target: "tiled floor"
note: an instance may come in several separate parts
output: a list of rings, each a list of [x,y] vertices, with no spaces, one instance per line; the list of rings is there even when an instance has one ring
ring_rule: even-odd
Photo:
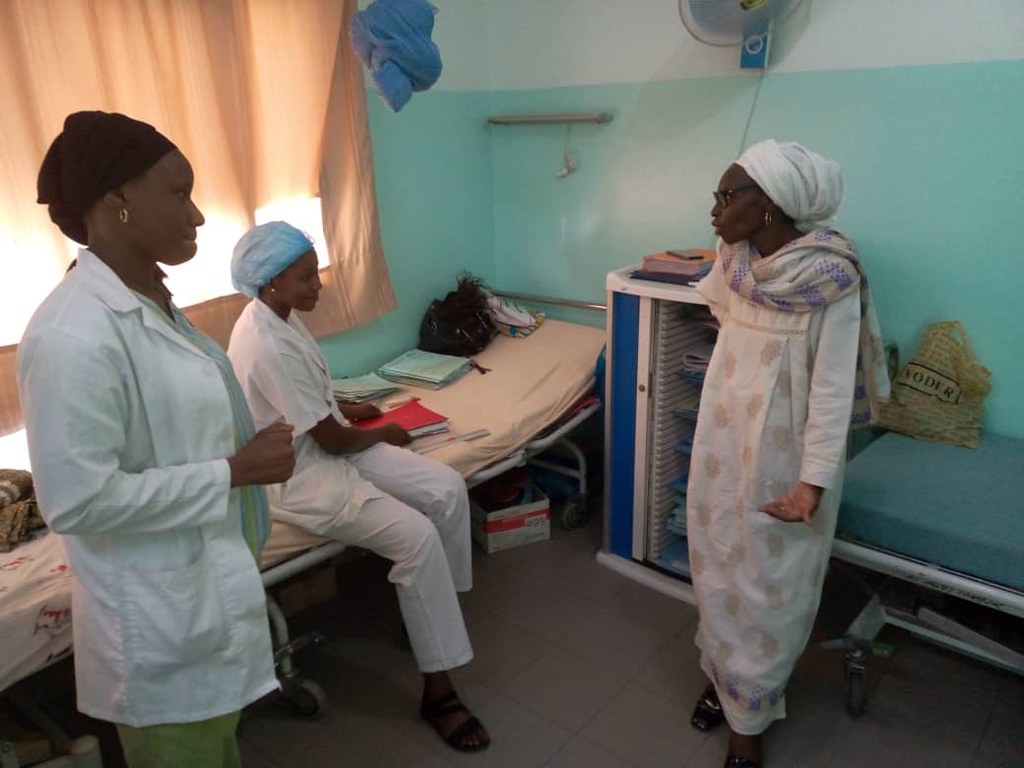
[[[600,533],[596,518],[585,530],[554,530],[552,540],[488,556],[476,550],[475,589],[462,600],[477,658],[452,674],[463,697],[490,729],[494,744],[484,753],[465,755],[450,750],[416,715],[421,682],[411,654],[399,644],[401,618],[382,563],[369,555],[346,568],[338,597],[297,617],[296,627],[318,627],[330,636],[328,643],[299,655],[298,664],[328,691],[326,715],[314,722],[297,719],[278,702],[264,700],[246,711],[239,731],[247,768],[372,767],[376,768],[529,767],[574,768],[720,768],[724,758],[725,734],[702,735],[687,725],[693,702],[704,685],[692,640],[696,610],[624,579],[594,562]],[[899,631],[890,631],[896,654],[870,668],[868,711],[857,721],[846,715],[839,653],[810,649],[798,667],[788,693],[789,718],[773,727],[766,738],[766,768],[1024,768],[1024,680],[920,643]]]

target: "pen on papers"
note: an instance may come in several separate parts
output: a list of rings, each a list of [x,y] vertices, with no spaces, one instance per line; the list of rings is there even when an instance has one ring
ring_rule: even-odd
[[[384,410],[392,410],[399,407],[420,399],[414,396],[408,396],[386,401],[382,403]]]

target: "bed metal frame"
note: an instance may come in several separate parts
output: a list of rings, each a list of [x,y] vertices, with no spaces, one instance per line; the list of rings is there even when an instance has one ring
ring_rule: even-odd
[[[896,626],[920,638],[992,665],[1024,675],[1024,655],[925,606],[912,612],[883,603],[882,596],[872,590],[870,598],[848,628],[843,638],[825,642],[822,646],[844,649],[844,676],[847,686],[847,708],[852,716],[859,716],[864,710],[864,677],[868,661],[875,655],[887,656],[892,648],[874,641],[885,624]],[[888,550],[837,536],[833,542],[832,558],[942,594],[968,601],[1017,618],[1024,618],[1024,592]],[[891,342],[884,345],[890,380],[894,380],[899,370],[899,347]],[[847,457],[853,457],[857,433],[851,431]]]
[[[864,678],[869,660],[875,655],[888,656],[891,648],[874,640],[885,625],[896,626],[922,639],[978,660],[1024,676],[1024,655],[1019,652],[928,607],[922,605],[912,612],[884,603],[879,592],[872,592],[870,599],[847,629],[844,637],[823,643],[823,647],[844,649],[844,678],[846,682],[847,710],[857,718],[864,710]],[[831,555],[836,559],[940,593],[962,599],[1017,618],[1024,618],[1024,592],[872,546],[835,538]]]

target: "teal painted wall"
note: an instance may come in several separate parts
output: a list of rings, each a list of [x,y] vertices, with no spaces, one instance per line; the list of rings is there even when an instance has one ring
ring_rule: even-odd
[[[1020,127],[1024,122],[1024,61],[859,71],[802,73],[766,80],[750,131],[753,138],[790,135],[833,154],[844,165],[848,190],[840,222],[856,238],[868,268],[884,333],[899,342],[905,361],[915,352],[922,329],[934,320],[962,320],[980,361],[992,371],[992,391],[987,401],[987,426],[993,430],[1024,437],[1024,358],[1019,333],[1020,303],[1024,298],[1024,275],[1018,265],[1020,242],[1017,223],[1024,212]],[[826,111],[818,120],[801,122],[795,109],[809,100],[807,94],[826,94],[829,103],[852,105],[847,109]]]
[[[495,276],[497,283],[520,291],[602,300],[605,272],[635,262],[644,253],[676,246],[710,246],[710,192],[740,149],[749,118],[748,145],[765,137],[799,141],[843,163],[848,193],[838,224],[858,242],[872,282],[884,334],[899,343],[905,360],[914,352],[923,326],[940,319],[962,320],[981,361],[993,372],[993,390],[987,401],[987,423],[995,431],[1024,436],[1024,361],[1017,341],[1018,304],[1024,296],[1024,277],[1016,262],[1017,222],[1024,207],[1019,131],[1024,119],[1024,60],[910,67],[766,74],[758,92],[758,76],[745,75],[634,84],[493,92],[492,107],[497,112],[613,111],[615,121],[605,126],[574,126],[569,141],[580,170],[559,181],[553,175],[561,164],[564,130],[556,125],[492,129]]]
[[[578,171],[559,180],[554,175],[561,166],[566,129],[557,125],[503,127],[493,131],[496,269],[499,283],[520,290],[603,302],[605,272],[638,261],[641,254],[675,246],[711,245],[708,201],[722,171],[739,146],[756,85],[754,77],[736,77],[494,93],[494,109],[499,112],[533,112],[612,111],[612,123],[573,125],[567,141]]]
[[[441,80],[395,116],[368,90],[384,246],[399,303],[398,310],[368,325],[323,341],[335,374],[360,373],[415,344],[419,320],[427,302],[449,290],[458,271],[469,269],[501,288],[603,302],[605,273],[664,247],[713,244],[709,223],[710,194],[723,170],[746,145],[767,137],[800,141],[843,163],[849,192],[838,224],[857,240],[869,272],[884,332],[910,357],[926,324],[951,317],[964,322],[980,358],[993,372],[993,390],[987,402],[989,428],[1024,437],[1024,361],[1016,353],[1015,302],[1024,296],[1024,275],[1015,265],[1015,224],[1024,207],[1019,127],[1024,119],[1024,9],[1018,0],[989,0],[976,8],[970,25],[959,24],[961,0],[932,0],[924,17],[911,2],[803,3],[803,17],[791,19],[777,36],[767,76],[737,70],[735,49],[702,46],[683,31],[674,2],[637,0],[592,13],[593,0],[519,0],[435,0],[440,10],[434,36],[446,65]],[[485,127],[487,113],[613,111],[612,124],[573,126],[567,145],[579,169],[557,181],[566,133],[561,125]],[[599,324],[599,316],[555,310],[550,315]]]
[[[430,301],[454,288],[456,274],[465,269],[488,279],[493,278],[493,212],[489,137],[485,126],[489,98],[486,92],[435,91],[419,94],[399,113],[388,112],[372,90],[366,91],[374,150],[374,160],[382,241],[399,308],[367,325],[320,340],[333,375],[356,375],[371,370],[417,344],[419,322]]]

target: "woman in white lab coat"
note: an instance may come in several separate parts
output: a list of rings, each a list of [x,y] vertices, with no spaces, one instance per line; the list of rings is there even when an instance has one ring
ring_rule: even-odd
[[[235,288],[254,299],[245,309],[233,329],[228,351],[258,426],[284,419],[295,426],[296,471],[288,482],[267,489],[273,517],[330,538],[373,551],[394,563],[388,577],[395,585],[411,646],[424,679],[421,714],[451,747],[465,752],[485,748],[491,740],[481,723],[464,708],[446,672],[471,660],[472,652],[456,593],[472,588],[468,495],[461,475],[441,463],[399,447],[409,442],[408,434],[396,425],[366,431],[348,426],[348,418],[372,415],[352,408],[346,415],[334,400],[327,365],[319,347],[294,310],[311,311],[317,303],[320,287],[317,259],[311,239],[285,222],[272,222],[251,229],[236,245],[231,269]]]
[[[76,264],[36,311],[19,345],[18,380],[39,507],[50,528],[63,538],[73,573],[74,653],[79,710],[115,724],[130,767],[240,766],[235,731],[241,707],[276,688],[265,603],[256,557],[269,528],[262,484],[287,479],[294,465],[290,426],[279,425],[254,435],[252,420],[225,355],[174,307],[162,282],[158,264],[176,265],[192,258],[202,215],[190,198],[194,174],[185,156],[153,127],[116,113],[80,112],[69,116],[46,156],[39,173],[39,198],[63,232],[83,245]]]

